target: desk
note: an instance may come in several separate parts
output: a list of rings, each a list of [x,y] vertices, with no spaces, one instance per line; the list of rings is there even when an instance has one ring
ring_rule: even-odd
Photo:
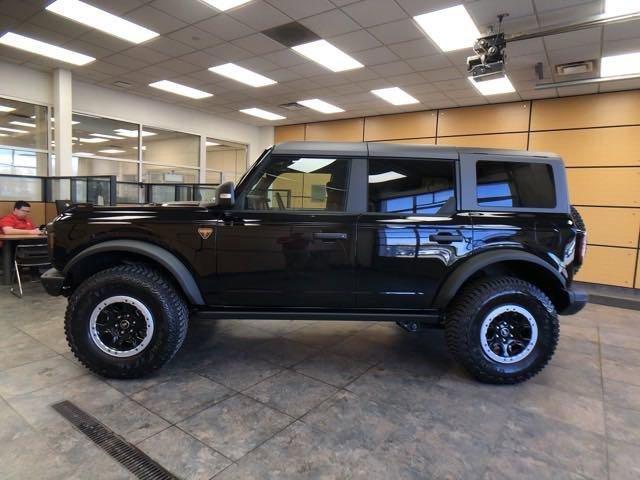
[[[0,234],[0,240],[3,244],[2,250],[3,264],[3,276],[2,283],[8,286],[11,282],[11,273],[13,266],[13,260],[12,256],[15,244],[20,241],[26,240],[47,239],[46,235],[20,234],[10,235]]]

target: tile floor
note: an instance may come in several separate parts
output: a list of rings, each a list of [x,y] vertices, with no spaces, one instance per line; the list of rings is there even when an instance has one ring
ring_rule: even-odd
[[[152,378],[132,381],[109,381],[93,376],[75,362],[63,337],[64,299],[47,297],[37,284],[31,287],[22,301],[3,290],[0,294],[0,479],[124,479],[133,477],[54,412],[49,405],[64,399],[71,400],[180,477],[192,479],[406,479],[640,479],[640,312],[592,305],[575,317],[562,317],[561,344],[550,366],[528,383],[509,387],[487,386],[472,381],[450,361],[440,330],[418,335],[407,333],[392,323],[277,321],[192,321],[188,340],[174,361]]]

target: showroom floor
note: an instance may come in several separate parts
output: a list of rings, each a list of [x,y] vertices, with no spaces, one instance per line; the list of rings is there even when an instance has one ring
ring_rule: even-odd
[[[154,378],[136,381],[103,381],[76,364],[64,340],[62,322],[65,299],[47,297],[38,285],[32,285],[22,301],[3,291],[0,296],[0,478],[76,478],[111,479],[134,478],[51,408],[54,403],[68,399],[134,444],[179,477],[204,479],[327,478],[534,479],[638,479],[640,470],[640,312],[593,305],[577,316],[562,318],[560,346],[550,366],[530,382],[509,388],[476,384],[450,362],[440,330],[426,335],[409,334],[393,324],[344,322],[239,321],[193,321],[188,340],[176,358]]]

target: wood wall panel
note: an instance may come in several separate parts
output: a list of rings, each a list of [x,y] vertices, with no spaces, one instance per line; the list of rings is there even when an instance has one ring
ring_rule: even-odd
[[[274,132],[274,143],[279,143],[287,141],[305,141],[305,124],[299,124],[297,125],[291,125],[279,126],[275,127]]]
[[[640,207],[640,167],[626,167],[622,168],[571,168],[567,169],[570,197],[571,202],[576,205],[597,206],[614,206]]]
[[[528,133],[509,133],[507,134],[498,134],[480,135],[464,136],[444,137],[438,138],[437,145],[446,145],[463,147],[497,148],[526,150]]]
[[[588,246],[585,261],[581,269],[576,276],[576,280],[593,283],[598,283],[626,287],[633,287],[634,274],[636,263],[637,250],[623,248],[600,246]]]
[[[627,127],[598,128],[590,129],[552,131],[544,132],[532,132],[530,136],[529,150],[538,151],[554,152],[562,156],[567,166],[640,166],[640,126],[631,126]]]
[[[365,117],[364,136],[364,140],[369,141],[402,139],[432,137],[436,135],[437,111],[422,111],[407,113],[370,117]]]
[[[639,247],[638,242],[638,238],[640,230],[640,209],[597,207],[580,207],[579,211],[587,226],[588,238],[588,243],[591,244],[635,248]]]
[[[30,221],[37,227],[41,225],[46,223],[45,218],[45,204],[42,202],[29,202],[31,206],[31,213],[29,217]],[[0,217],[7,215],[13,211],[14,201],[2,201],[0,204]]]
[[[502,104],[487,105],[440,110],[438,121],[438,137],[443,136],[500,133],[515,132],[528,132],[529,118],[529,102],[515,102]]]
[[[627,91],[602,94],[539,100],[533,101],[531,124],[531,130],[547,130],[568,129],[590,127],[601,127],[640,124],[640,91]]]
[[[364,118],[356,118],[354,119],[339,120],[306,124],[306,141],[363,141],[363,134]]]
[[[385,143],[406,144],[413,144],[432,145],[436,145],[436,138],[410,138],[412,139],[390,140],[384,140],[379,143]]]
[[[50,202],[45,204],[45,223],[48,223],[52,221],[57,215],[57,211],[56,204]]]

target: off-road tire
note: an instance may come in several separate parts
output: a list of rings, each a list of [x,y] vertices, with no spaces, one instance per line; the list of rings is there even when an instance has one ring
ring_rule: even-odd
[[[448,310],[445,320],[445,333],[449,350],[457,361],[474,377],[481,382],[496,384],[515,384],[526,380],[534,376],[542,370],[550,360],[556,348],[559,337],[559,323],[553,303],[540,289],[530,283],[514,277],[497,277],[499,278],[479,279],[464,287],[455,298]],[[538,338],[533,350],[521,360],[511,364],[500,363],[488,357],[484,352],[481,345],[481,327],[483,320],[492,309],[507,304],[521,306],[531,313],[538,329]]]
[[[189,313],[186,302],[174,286],[158,271],[145,265],[133,264],[113,267],[99,272],[90,277],[77,287],[69,299],[65,317],[65,334],[71,350],[79,361],[90,370],[104,377],[117,378],[138,378],[149,374],[167,363],[179,349],[187,334]],[[90,334],[90,316],[95,307],[106,298],[118,295],[125,295],[136,299],[146,306],[153,318],[154,332],[150,342],[143,350],[133,356],[123,358],[119,358],[108,355],[97,347]]]
[[[571,205],[570,207],[572,219],[575,225],[579,230],[587,232],[586,231],[586,225],[584,221],[579,212],[575,206]]]

